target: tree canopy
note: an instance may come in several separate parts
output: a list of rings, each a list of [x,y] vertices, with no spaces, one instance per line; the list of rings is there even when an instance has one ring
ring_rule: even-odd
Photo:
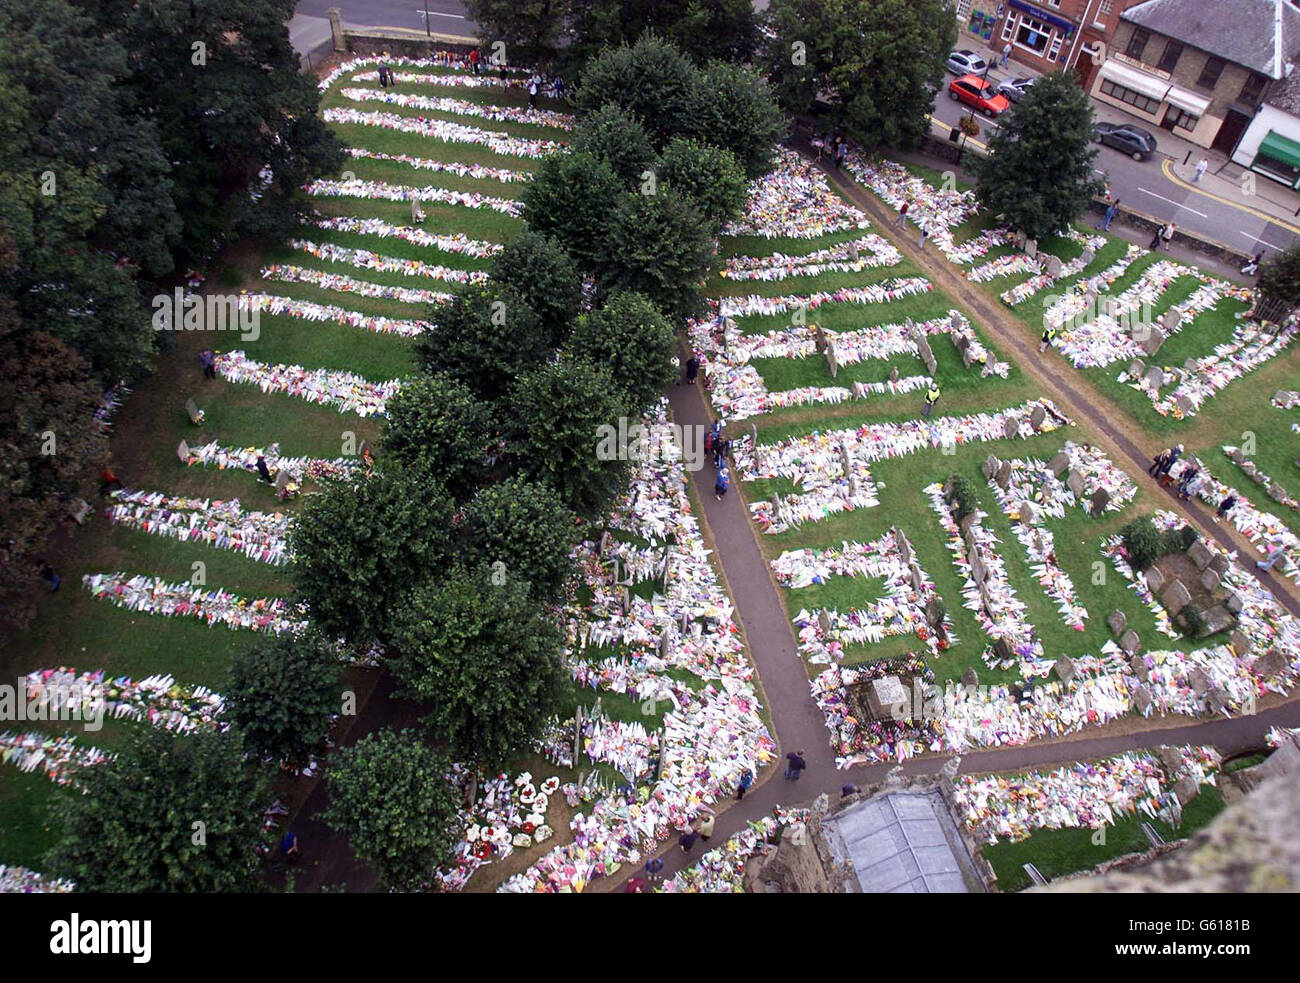
[[[604,247],[604,225],[621,191],[619,178],[607,163],[586,153],[557,152],[542,159],[521,195],[523,220],[530,230],[557,239],[583,269],[591,269]]]
[[[748,182],[734,155],[728,150],[689,139],[674,138],[665,148],[656,165],[656,175],[660,184],[677,192],[704,216],[712,236],[720,234],[722,227],[740,211],[746,199]]]
[[[494,282],[514,289],[537,316],[549,346],[556,347],[563,343],[582,304],[582,281],[575,262],[560,242],[533,231],[527,231],[509,240],[493,260],[490,274]]]
[[[487,458],[493,435],[491,410],[488,404],[481,402],[466,385],[446,374],[424,375],[411,377],[388,403],[382,436],[382,450],[403,465],[416,465],[436,475],[439,482],[454,499],[462,501],[470,497],[486,478]]]
[[[627,404],[634,415],[645,412],[677,378],[673,360],[677,347],[676,334],[672,325],[647,297],[637,293],[616,292],[598,309],[580,318],[566,348],[569,352],[607,370],[615,383],[627,396]]]
[[[262,636],[238,653],[231,663],[230,678],[224,694],[230,718],[243,735],[248,751],[258,757],[304,765],[324,742],[332,716],[340,711],[339,664],[336,657],[325,649],[314,635],[300,635]]]
[[[471,554],[467,566],[488,568],[496,578],[521,579],[538,599],[549,602],[557,599],[574,571],[571,552],[579,537],[574,515],[548,485],[515,477],[481,489],[466,508],[466,519],[470,532]]]

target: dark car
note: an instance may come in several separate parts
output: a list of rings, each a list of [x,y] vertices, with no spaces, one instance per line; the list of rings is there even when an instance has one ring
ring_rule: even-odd
[[[997,86],[997,92],[1013,103],[1018,103],[1037,80],[1033,77],[1022,77],[1005,80]]]
[[[1095,125],[1095,138],[1097,142],[1118,150],[1130,156],[1135,160],[1145,160],[1151,158],[1157,150],[1157,139],[1152,133],[1139,127],[1128,124],[1114,124],[1101,122]]]

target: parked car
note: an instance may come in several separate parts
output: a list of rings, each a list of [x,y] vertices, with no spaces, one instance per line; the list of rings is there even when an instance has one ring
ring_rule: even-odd
[[[997,88],[997,92],[1007,98],[1010,102],[1017,103],[1022,99],[1029,89],[1037,80],[1033,77],[1012,78],[1002,82]]]
[[[965,75],[952,81],[948,89],[950,98],[964,103],[980,111],[995,117],[1000,115],[1008,109],[1010,105],[1006,97],[995,92],[993,85],[987,81],[975,75]]]
[[[1097,142],[1116,149],[1130,156],[1135,160],[1145,160],[1151,158],[1157,151],[1157,139],[1153,134],[1142,128],[1128,124],[1114,124],[1102,122],[1096,124],[1094,137]]]
[[[970,74],[981,75],[987,70],[988,66],[985,60],[975,52],[966,49],[951,52],[946,62],[947,70],[959,76]]]

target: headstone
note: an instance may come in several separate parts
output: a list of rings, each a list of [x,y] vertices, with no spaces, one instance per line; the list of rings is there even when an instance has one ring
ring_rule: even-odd
[[[1141,684],[1134,689],[1132,695],[1132,702],[1136,709],[1141,713],[1145,713],[1152,703],[1152,699],[1149,689],[1145,684]]]
[[[1196,405],[1192,399],[1184,394],[1178,396],[1175,400],[1175,406],[1185,417],[1194,415],[1196,411]]]
[[[1268,495],[1276,502],[1283,503],[1287,500],[1288,496],[1286,491],[1279,485],[1275,482],[1267,485],[1266,490]]]
[[[1220,584],[1220,575],[1215,571],[1207,567],[1201,574],[1200,581],[1203,588],[1212,593],[1217,590]]]
[[[1077,501],[1081,501],[1085,488],[1085,484],[1083,476],[1081,473],[1072,469],[1068,474],[1066,483],[1068,488],[1074,495]]]
[[[978,673],[972,665],[964,671],[961,677],[961,681],[964,686],[971,687],[978,686]]]
[[[1146,372],[1145,380],[1148,386],[1157,390],[1164,385],[1165,379],[1165,373],[1162,367],[1153,364]]]
[[[1171,616],[1175,616],[1183,610],[1191,601],[1190,593],[1181,580],[1176,579],[1167,584],[1161,593],[1162,604]]]
[[[1249,639],[1240,631],[1234,630],[1230,636],[1229,643],[1238,657],[1248,654],[1251,649]]]
[[[1267,681],[1285,672],[1288,666],[1288,661],[1285,655],[1277,648],[1271,648],[1267,653],[1256,660],[1252,668],[1259,677]]]
[[[181,463],[188,464],[190,451],[187,443],[185,440],[181,440],[177,449],[177,454]]]
[[[1036,555],[1041,556],[1045,556],[1047,552],[1046,540],[1041,529],[1035,531],[1034,540],[1034,546]]]
[[[826,350],[827,344],[825,335],[823,330],[819,324],[815,323],[812,326],[814,337],[815,346],[818,353],[822,353]]]
[[[992,480],[999,470],[1002,462],[995,455],[991,454],[987,456],[982,468],[982,471],[986,479]]]
[[[1019,506],[1018,513],[1019,521],[1026,526],[1032,526],[1038,518],[1034,504],[1028,501],[1022,501]]]
[[[907,709],[910,705],[909,695],[900,678],[896,676],[888,676],[870,681],[867,688],[867,707],[876,720],[894,719],[896,709],[901,708],[904,715],[907,716]]]
[[[1070,459],[1068,455],[1065,451],[1061,451],[1052,458],[1049,467],[1053,474],[1058,478],[1070,468]]]
[[[1197,696],[1204,696],[1209,690],[1211,684],[1209,678],[1205,672],[1201,667],[1197,666],[1192,669],[1188,676],[1188,683]]]
[[[1230,701],[1225,691],[1220,687],[1215,686],[1209,693],[1206,700],[1207,708],[1213,713],[1217,714],[1225,712],[1230,707]]]
[[[751,447],[756,456],[757,455],[758,441],[757,429],[756,424],[751,423]]]
[[[1003,430],[1004,438],[1009,439],[1016,437],[1019,432],[1019,418],[1013,414],[1009,414],[1004,417]]]
[[[906,537],[899,528],[894,527],[892,531],[894,542],[897,549],[904,564],[910,564],[912,558],[910,545]]]
[[[828,371],[833,380],[837,375],[838,369],[838,364],[836,360],[833,345],[827,344],[824,354]]]
[[[983,583],[987,578],[987,573],[982,560],[977,552],[972,551],[970,558],[970,573],[972,582],[978,585]]]
[[[1145,577],[1148,589],[1154,594],[1158,594],[1164,585],[1165,579],[1163,572],[1157,567],[1149,567],[1145,572]]]
[[[899,372],[898,367],[895,365],[891,367],[889,378],[891,383],[896,383],[899,378]]]
[[[995,481],[999,488],[1006,490],[1009,486],[1012,474],[1012,464],[1008,461],[1003,461],[1000,466],[996,474]]]
[[[277,493],[284,493],[292,478],[286,468],[280,468],[277,473],[275,483],[275,488]]]
[[[1074,663],[1069,657],[1062,655],[1056,662],[1054,667],[1058,677],[1062,682],[1067,683],[1072,680],[1076,672],[1076,668]]]
[[[1007,662],[1011,660],[1013,655],[1013,651],[1009,642],[1004,638],[999,638],[994,640],[993,645],[993,651],[996,658],[1001,662]]]
[[[201,412],[192,398],[186,398],[185,408],[191,423],[198,424],[202,420]]]
[[[1213,557],[1213,554],[1205,544],[1198,539],[1187,551],[1189,557],[1196,566],[1198,570],[1204,570],[1209,564]]]
[[[957,310],[950,310],[950,314],[949,323],[951,331],[962,331],[966,323],[964,318]]]
[[[1290,400],[1290,393],[1285,390],[1278,390],[1274,395],[1273,402],[1284,405]]]
[[[1217,604],[1202,613],[1206,624],[1206,633],[1212,635],[1229,629],[1237,622],[1224,604]]]
[[[1148,357],[1154,356],[1159,350],[1165,339],[1163,332],[1157,326],[1151,326],[1149,331],[1142,342],[1142,348]]]
[[[1130,628],[1125,631],[1120,640],[1120,645],[1126,654],[1132,655],[1137,652],[1140,644],[1140,639],[1136,631]]]
[[[924,585],[924,579],[921,571],[918,565],[913,561],[909,566],[909,570],[910,580],[913,590],[919,591],[923,589]]]
[[[1146,364],[1140,359],[1135,358],[1130,364],[1127,370],[1128,376],[1132,379],[1140,378],[1146,373]]]
[[[620,586],[619,596],[620,600],[620,607],[623,614],[626,614],[630,608],[630,593],[627,586]]]
[[[943,622],[945,612],[943,603],[939,598],[935,597],[927,603],[925,611],[927,624],[932,628]]]
[[[964,353],[970,346],[970,337],[954,329],[949,335],[956,349],[960,353]]]
[[[660,637],[659,648],[659,655],[661,659],[667,660],[669,656],[670,640],[670,635],[669,631],[665,630]]]
[[[1059,257],[1055,255],[1049,255],[1047,260],[1046,273],[1051,277],[1056,278],[1060,276],[1062,267],[1062,263]]]
[[[1115,610],[1108,616],[1107,621],[1108,626],[1112,634],[1117,637],[1123,634],[1127,626],[1126,617],[1122,611]]]
[[[830,632],[832,629],[832,623],[829,615],[827,611],[823,609],[818,611],[818,622],[823,632]]]
[[[1243,604],[1242,598],[1235,592],[1229,591],[1225,602],[1225,606],[1228,611],[1233,614],[1240,614],[1242,610]]]
[[[1129,660],[1129,667],[1132,674],[1136,677],[1142,680],[1147,680],[1149,673],[1145,657],[1137,653],[1133,653]]]
[[[1024,251],[1027,256],[1034,259],[1038,254],[1038,244],[1036,239],[1027,239],[1024,245]]]
[[[613,538],[610,532],[607,530],[602,533],[599,543],[597,554],[598,558],[603,558],[608,549],[612,546]]]
[[[1090,246],[1088,246],[1083,249],[1080,259],[1082,263],[1085,267],[1093,261],[1095,257],[1095,250]]]
[[[852,466],[850,454],[846,443],[840,443],[841,461],[844,473],[847,476],[852,474]]]
[[[1030,416],[1030,424],[1036,432],[1041,429],[1045,421],[1046,416],[1046,412],[1042,405],[1038,404],[1032,410]]]
[[[1092,494],[1090,502],[1090,510],[1092,515],[1097,516],[1103,515],[1111,502],[1111,497],[1110,492],[1103,488],[1099,488]]]
[[[1199,783],[1193,778],[1185,777],[1179,779],[1175,786],[1174,792],[1178,799],[1180,805],[1185,806],[1196,797],[1199,791]]]
[[[1184,369],[1190,373],[1194,373],[1197,371],[1199,362],[1196,357],[1188,357],[1184,363]]]

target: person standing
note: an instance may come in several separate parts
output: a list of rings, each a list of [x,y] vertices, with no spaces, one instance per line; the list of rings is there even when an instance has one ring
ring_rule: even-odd
[[[923,250],[927,240],[928,240],[928,227],[918,222],[918,226],[920,227],[920,233],[918,245],[919,249]]]
[[[688,385],[694,385],[697,379],[700,362],[698,356],[693,353],[686,363],[686,381]]]
[[[1162,235],[1166,249],[1175,237],[1176,226],[1172,221],[1165,226]]]
[[[684,854],[689,854],[699,838],[699,834],[692,826],[688,825],[684,831],[679,835],[679,846]]]
[[[1012,51],[1012,46],[1009,42],[1004,45],[1001,54],[1001,66],[1005,68],[1009,63]]]
[[[1117,213],[1119,202],[1118,200],[1110,200],[1107,205],[1102,223],[1096,227],[1100,230],[1108,231],[1113,220]]]
[[[1181,443],[1169,449],[1164,462],[1158,472],[1158,476],[1163,477],[1168,476],[1174,464],[1179,460],[1184,449]]]
[[[753,784],[754,778],[753,770],[747,768],[738,780],[738,787],[736,797],[737,801],[743,800],[745,794]]]
[[[1209,163],[1207,158],[1203,157],[1195,165],[1193,182],[1198,182],[1202,179],[1208,168]]]
[[[1235,493],[1231,492],[1220,502],[1213,521],[1217,522],[1231,511],[1235,507],[1237,500]]]
[[[1160,452],[1154,457],[1151,465],[1148,469],[1148,474],[1154,478],[1161,472],[1170,450],[1167,449]]]
[[[713,835],[715,824],[715,815],[708,807],[701,807],[696,819],[695,828],[699,835],[702,841],[707,843]]]
[[[799,779],[801,772],[807,768],[802,749],[800,751],[788,753],[786,757],[788,763],[786,768],[784,777],[788,780],[795,781]]]
[[[469,56],[470,65],[472,74],[476,76],[480,74],[480,53],[477,47],[471,49]]]
[[[272,483],[272,478],[266,460],[262,454],[258,454],[256,460],[256,468],[260,478],[268,483]]]
[[[1159,250],[1163,237],[1164,227],[1162,224],[1155,232],[1148,248],[1151,250]]]
[[[841,787],[841,799],[857,793],[862,790],[856,784],[846,783]]]
[[[1052,346],[1056,333],[1056,329],[1049,325],[1044,330],[1041,337],[1039,349],[1039,353],[1045,352],[1048,348]]]
[[[1196,479],[1200,472],[1196,466],[1192,465],[1184,469],[1179,479],[1178,490],[1178,494],[1179,498],[1185,501],[1190,500],[1191,495],[1189,488],[1192,482]]]
[[[940,390],[936,383],[932,383],[926,393],[923,409],[923,417],[929,417],[934,407],[941,395]]]
[[[531,110],[535,109],[537,104],[537,97],[539,89],[537,77],[533,76],[530,80],[528,87],[528,108]]]
[[[719,469],[715,482],[715,496],[718,501],[721,501],[727,492],[729,483],[729,473],[725,466]]]
[[[897,223],[900,227],[905,225],[909,209],[911,204],[910,200],[905,200],[900,208]]]

